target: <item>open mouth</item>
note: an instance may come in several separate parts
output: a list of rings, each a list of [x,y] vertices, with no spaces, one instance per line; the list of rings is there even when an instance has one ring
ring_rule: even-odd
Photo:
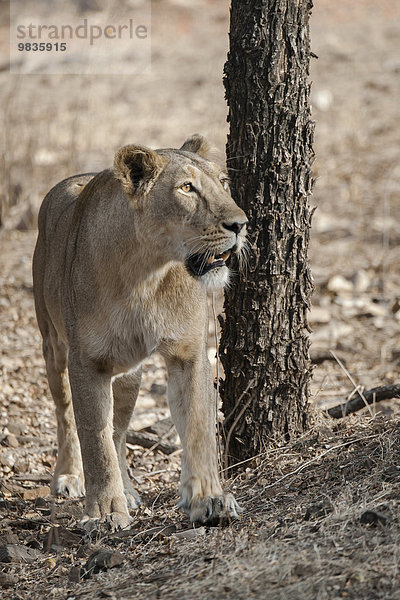
[[[195,254],[189,257],[186,262],[186,266],[191,274],[197,277],[201,277],[213,269],[218,268],[225,266],[231,255],[231,250],[228,250],[223,253],[213,256],[207,256],[207,254]]]

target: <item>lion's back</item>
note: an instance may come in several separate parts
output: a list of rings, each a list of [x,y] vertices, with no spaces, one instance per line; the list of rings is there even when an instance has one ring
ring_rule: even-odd
[[[77,199],[86,186],[93,178],[98,173],[89,173],[72,176],[56,184],[46,195],[41,206],[39,214],[39,237],[44,234],[47,237],[51,237],[61,225],[64,218],[69,219],[73,212],[73,208]]]

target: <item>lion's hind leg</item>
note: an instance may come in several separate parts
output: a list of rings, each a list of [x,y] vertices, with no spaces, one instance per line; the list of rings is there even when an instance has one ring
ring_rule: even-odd
[[[67,367],[68,357],[68,348],[57,339],[57,334],[50,323],[48,335],[43,338],[43,353],[45,358],[49,387],[56,406],[58,453],[56,467],[51,486],[51,492],[55,495],[70,497],[78,497],[84,495],[84,481],[80,445],[76,429]]]
[[[134,488],[128,474],[126,462],[126,434],[138,394],[141,378],[141,371],[140,367],[137,371],[118,376],[114,378],[112,387],[113,391],[114,408],[113,425],[113,439],[117,454],[123,482],[125,496],[126,496],[128,507],[132,509],[136,509],[141,505],[141,500],[139,495]]]

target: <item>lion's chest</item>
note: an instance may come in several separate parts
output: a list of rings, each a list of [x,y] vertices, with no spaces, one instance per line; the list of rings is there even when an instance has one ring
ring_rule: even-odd
[[[102,311],[102,315],[96,321],[95,326],[90,328],[88,339],[90,354],[101,358],[111,365],[114,373],[119,373],[136,367],[148,357],[166,340],[178,340],[185,330],[185,312],[183,303],[166,306],[157,302],[153,297],[148,303],[145,299],[140,298],[135,301],[119,303],[108,310]]]
[[[101,301],[97,302],[97,310],[93,312],[87,321],[86,337],[89,354],[107,363],[116,374],[136,367],[163,344],[189,338],[203,336],[207,311],[205,291],[186,271],[182,265],[168,270],[151,286],[148,280],[144,286],[126,286],[118,295],[108,290],[103,290]]]

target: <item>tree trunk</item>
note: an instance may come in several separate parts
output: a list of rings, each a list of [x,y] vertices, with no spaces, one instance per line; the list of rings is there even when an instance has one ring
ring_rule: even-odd
[[[225,418],[224,431],[228,464],[244,460],[259,454],[272,439],[283,436],[287,439],[305,430],[308,423],[308,397],[311,372],[308,334],[307,311],[313,286],[307,256],[311,218],[308,201],[312,186],[311,169],[313,158],[312,146],[314,125],[310,115],[308,78],[310,53],[309,22],[312,0],[232,0],[231,15],[230,49],[225,67],[225,87],[229,110],[230,130],[227,147],[227,157],[232,183],[232,195],[249,217],[249,253],[247,267],[240,276],[234,277],[225,299],[225,321],[222,325],[220,354],[225,373],[221,388]]]

